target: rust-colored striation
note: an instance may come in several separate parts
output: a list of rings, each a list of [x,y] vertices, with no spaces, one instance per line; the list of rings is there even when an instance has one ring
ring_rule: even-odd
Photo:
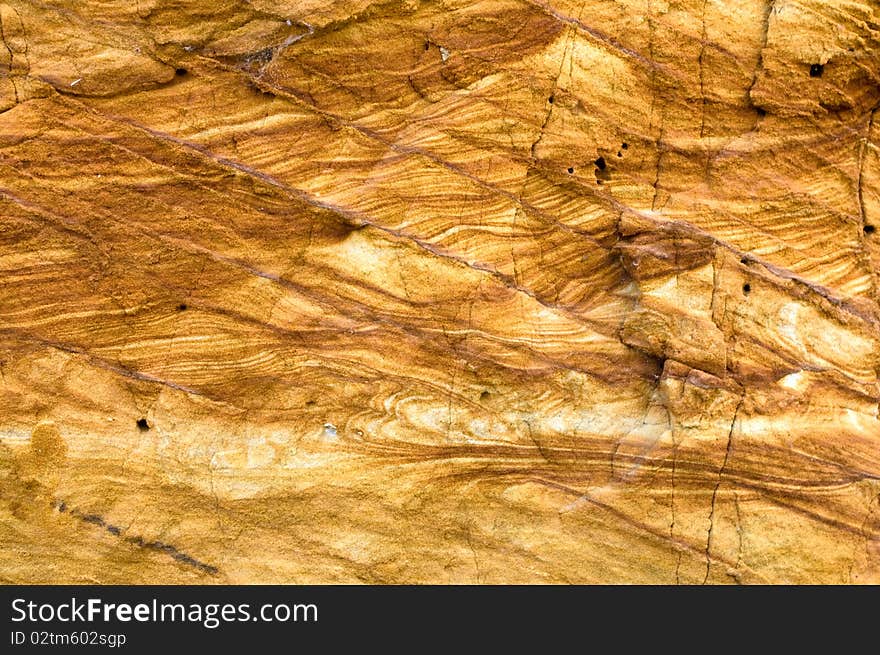
[[[880,583],[880,316],[877,275],[880,265],[880,6],[870,0],[682,0],[277,1],[99,2],[0,0],[0,577],[4,582],[197,583],[301,582]]]

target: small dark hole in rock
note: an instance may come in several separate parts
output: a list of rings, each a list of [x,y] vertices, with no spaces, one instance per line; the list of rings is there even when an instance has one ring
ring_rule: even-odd
[[[424,50],[427,51],[430,49],[430,43],[428,42],[427,41],[424,45]]]
[[[555,100],[555,96],[554,95],[550,95],[548,99],[549,104],[553,104]]]
[[[624,150],[628,149],[628,143],[624,142],[621,144],[621,148]]]
[[[187,69],[183,68],[177,68],[174,73],[178,76],[183,76],[187,74]]]
[[[866,224],[863,228],[864,233],[867,234],[871,234],[875,233],[876,229],[875,225]]]
[[[742,258],[741,258],[740,262],[745,265],[749,265],[750,264],[750,260],[748,258],[744,257]]]
[[[749,283],[745,283],[742,288],[743,294],[747,295],[751,292],[751,287]]]
[[[594,162],[596,166],[600,171],[604,171],[606,169],[607,165],[603,157],[599,156]]]
[[[147,418],[141,418],[136,421],[137,428],[141,431],[149,431],[150,427],[146,419]]]
[[[573,174],[574,173],[574,169],[573,167],[569,167],[567,170],[567,171],[569,174]]]
[[[821,77],[823,73],[824,69],[824,65],[816,63],[818,64],[812,64],[810,68],[810,76],[816,78]]]
[[[481,401],[485,401],[490,395],[489,391],[483,390],[480,395],[480,399]]]
[[[311,407],[315,405],[317,401],[313,400],[307,400],[305,404],[307,407]]]
[[[184,311],[188,309],[188,305],[184,303],[182,303],[177,306],[177,310],[180,311]]]
[[[602,185],[603,184],[603,180],[599,179],[597,179],[597,183],[598,185]]]
[[[765,109],[758,107],[757,109],[756,107],[756,112],[759,117],[765,117],[767,113]]]
[[[618,157],[622,157],[623,155],[624,154],[620,151],[618,151],[617,154]]]

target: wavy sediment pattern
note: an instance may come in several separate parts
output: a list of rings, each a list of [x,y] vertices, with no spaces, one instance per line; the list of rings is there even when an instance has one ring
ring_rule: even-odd
[[[7,0],[0,7],[0,577],[4,582],[323,583],[880,583],[880,314],[877,278],[880,256],[880,5],[865,1],[759,0],[704,2],[517,0],[367,2],[281,0],[113,3]]]

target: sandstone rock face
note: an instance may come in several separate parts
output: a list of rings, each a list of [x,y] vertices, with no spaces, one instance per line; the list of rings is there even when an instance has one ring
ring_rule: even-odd
[[[880,295],[880,5],[872,0],[401,0],[218,0],[113,2],[2,0],[0,7],[0,571],[3,582],[863,583],[880,582]]]

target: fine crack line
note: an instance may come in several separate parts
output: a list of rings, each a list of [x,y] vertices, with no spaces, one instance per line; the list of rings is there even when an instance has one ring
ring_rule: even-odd
[[[671,414],[669,417],[671,433],[673,443],[672,454],[671,481],[670,503],[671,517],[669,528],[670,540],[674,539],[675,526],[676,524],[675,497],[676,487],[675,489],[678,455],[678,450],[679,442],[676,438],[675,434],[676,432],[672,425]],[[676,557],[675,579],[677,585],[681,584],[680,575],[680,571],[683,554],[681,550],[677,550]],[[669,416],[669,411],[667,407],[667,413]]]
[[[763,18],[763,27],[761,43],[758,53],[758,57],[751,82],[746,93],[748,100],[754,107],[759,107],[755,103],[754,99],[752,95],[760,74],[763,70],[763,53],[767,46],[770,21],[772,15],[775,9],[775,0],[769,0],[767,4]],[[757,118],[755,124],[757,127]]]
[[[510,289],[524,294],[543,306],[568,316],[602,334],[605,326],[577,312],[565,304],[546,299],[542,294],[517,283],[511,275],[502,272],[490,265],[464,257],[406,231],[385,226],[373,220],[365,214],[315,197],[303,190],[285,183],[259,170],[214,153],[200,144],[175,137],[136,122],[100,113],[77,101],[82,107],[116,123],[122,124],[158,139],[167,141],[197,153],[221,166],[259,180],[314,208],[326,210],[360,227],[366,225],[399,239],[406,240],[435,256],[446,259],[491,276]],[[602,247],[590,237],[583,235],[598,246]]]
[[[604,502],[592,496],[566,484],[542,478],[538,476],[532,476],[525,479],[575,497],[574,501],[560,511],[570,511],[585,503],[600,509],[621,521],[635,528],[640,532],[654,538],[663,543],[670,543],[677,548],[694,556],[702,553],[699,548],[685,539],[670,538],[665,532],[635,519],[624,511],[609,503]],[[710,560],[730,566],[732,562],[721,557],[713,558],[709,556]],[[770,582],[757,571],[748,571],[753,575],[757,576],[765,583]]]
[[[744,396],[741,396],[733,416],[730,429],[728,433],[725,455],[722,465],[719,471],[717,480],[712,494],[710,514],[708,519],[709,523],[707,534],[707,541],[705,550],[706,568],[703,584],[707,583],[710,572],[711,563],[711,559],[710,555],[712,542],[714,519],[717,495],[731,454],[733,439],[733,434],[739,413],[744,401]]]
[[[875,115],[879,106],[872,109],[867,120],[865,134],[860,140],[858,159],[857,194],[857,199],[860,221],[860,232],[858,236],[862,247],[862,252],[867,268],[870,273],[871,285],[874,299],[880,302],[880,287],[878,287],[878,272],[873,265],[871,254],[866,238],[867,220],[867,214],[863,190],[865,161],[870,142],[870,137],[873,126]]]
[[[706,15],[706,8],[709,0],[704,0],[702,7],[701,18],[702,25],[700,54],[698,58],[699,70],[699,81],[701,100],[701,114],[700,139],[704,138],[705,131],[706,109],[707,102],[705,92],[704,58],[706,49],[707,38]]]

